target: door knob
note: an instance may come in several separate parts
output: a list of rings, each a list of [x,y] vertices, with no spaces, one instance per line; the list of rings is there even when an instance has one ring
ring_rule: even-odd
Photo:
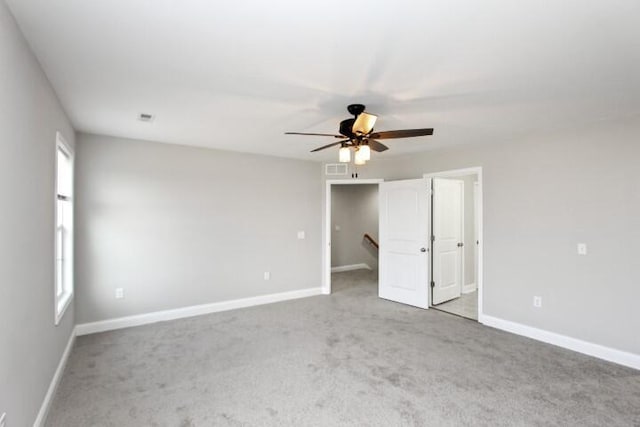
[[[426,252],[426,247],[425,249],[424,247],[419,250],[422,252]]]
[[[460,243],[457,243],[457,247],[463,247],[463,243],[462,242],[458,242]]]

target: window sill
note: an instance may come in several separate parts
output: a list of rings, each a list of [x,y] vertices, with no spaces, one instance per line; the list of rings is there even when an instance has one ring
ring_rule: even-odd
[[[73,293],[70,292],[62,294],[59,298],[56,298],[55,311],[55,325],[58,326],[64,315],[70,303],[73,298]]]

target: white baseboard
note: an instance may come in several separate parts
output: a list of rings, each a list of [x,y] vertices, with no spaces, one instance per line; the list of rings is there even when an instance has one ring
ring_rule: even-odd
[[[65,349],[62,355],[41,406],[33,425],[37,427],[43,426],[49,411],[53,397],[58,386],[68,360],[72,348],[75,341],[76,333],[75,327],[72,331]]]
[[[372,270],[372,269],[368,264],[364,263],[358,263],[360,264],[355,264],[347,265],[332,267],[331,270],[332,273],[351,271],[356,270],[363,269]]]
[[[322,288],[318,287],[246,298],[192,306],[137,315],[123,317],[88,323],[80,324],[76,325],[76,333],[78,336],[124,328],[189,317],[213,313],[289,300],[308,297],[322,294]]]
[[[611,348],[555,333],[521,324],[486,315],[482,316],[482,323],[485,325],[554,345],[581,353],[625,366],[640,370],[640,355]]]
[[[462,293],[465,294],[471,293],[476,291],[477,289],[476,283],[471,283],[469,284],[463,285],[462,289]]]

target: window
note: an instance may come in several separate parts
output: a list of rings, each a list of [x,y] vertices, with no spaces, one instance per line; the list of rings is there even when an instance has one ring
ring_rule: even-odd
[[[55,325],[59,323],[73,296],[73,153],[59,131],[56,136],[56,178],[55,185],[56,191],[55,212]]]

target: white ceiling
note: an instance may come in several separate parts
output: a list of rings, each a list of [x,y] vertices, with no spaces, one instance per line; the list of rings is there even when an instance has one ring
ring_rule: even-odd
[[[435,127],[435,136],[390,141],[391,150],[375,156],[387,156],[454,145],[516,140],[531,133],[588,125],[594,121],[611,120],[640,113],[640,1],[566,0],[559,1],[521,0],[353,1],[247,0],[223,1],[195,0],[6,0],[57,92],[77,131],[299,158],[324,160],[337,158],[337,149],[310,155],[309,150],[333,141],[329,138],[282,135],[284,131],[335,132],[340,120],[348,117],[345,106],[354,102],[365,103],[369,112],[380,115],[376,130]],[[157,115],[153,123],[139,122],[136,116],[143,111]]]

